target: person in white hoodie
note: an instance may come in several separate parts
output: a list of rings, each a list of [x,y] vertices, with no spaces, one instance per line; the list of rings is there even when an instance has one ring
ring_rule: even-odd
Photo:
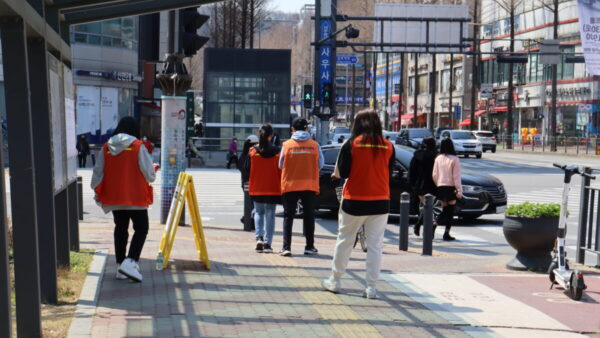
[[[148,184],[155,180],[155,171],[151,156],[139,138],[139,128],[136,121],[131,117],[124,117],[119,123],[111,138],[103,146],[101,151],[99,151],[91,182],[91,187],[96,193],[95,200],[105,213],[112,212],[115,225],[114,233],[115,249],[115,256],[117,264],[116,279],[130,279],[137,282],[141,282],[143,278],[138,264],[149,228],[148,214],[147,209],[153,202],[153,194],[152,187]],[[128,229],[130,219],[133,224],[134,232],[127,256]]]

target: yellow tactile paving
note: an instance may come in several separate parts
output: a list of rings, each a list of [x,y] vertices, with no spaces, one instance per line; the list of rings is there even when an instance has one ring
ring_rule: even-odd
[[[378,331],[371,325],[367,323],[349,306],[344,304],[343,302],[336,294],[320,291],[300,291],[299,294],[307,301],[312,304],[312,306],[321,316],[324,320],[331,321],[344,321],[344,323],[329,323],[342,337],[381,337]],[[305,270],[297,265],[293,259],[283,257],[275,255],[264,255],[265,259],[273,265],[278,266],[278,271],[287,278],[290,284],[301,289],[314,288],[321,289],[320,281],[312,276]]]

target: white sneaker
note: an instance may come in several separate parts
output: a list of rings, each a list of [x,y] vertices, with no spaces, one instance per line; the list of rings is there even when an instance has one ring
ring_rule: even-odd
[[[139,265],[134,260],[130,258],[126,258],[119,268],[118,272],[119,272],[126,276],[130,279],[137,282],[141,282],[143,278],[142,274],[139,271]]]
[[[119,272],[119,269],[120,267],[121,266],[117,267],[117,269],[115,277],[118,280],[125,280],[129,278],[125,275]]]
[[[372,286],[368,286],[365,290],[363,294],[363,297],[370,299],[377,299],[377,293],[376,288]]]
[[[340,280],[332,276],[327,279],[321,280],[321,284],[324,289],[333,293],[339,293],[341,288],[341,284]]]

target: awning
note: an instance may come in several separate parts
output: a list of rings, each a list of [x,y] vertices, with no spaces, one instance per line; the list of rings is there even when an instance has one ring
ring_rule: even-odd
[[[488,111],[484,110],[479,110],[475,112],[475,116],[480,116],[486,113]]]
[[[497,106],[493,108],[493,111],[496,112],[504,112],[508,111],[508,107],[506,106]]]
[[[412,113],[408,113],[410,114],[403,114],[401,117],[402,120],[409,120],[414,118],[414,114]],[[418,112],[417,117],[420,117],[424,115],[424,113],[419,113]]]
[[[471,120],[469,119],[465,119],[465,120],[458,124],[458,126],[467,126],[471,125]],[[477,122],[474,123],[477,124]]]

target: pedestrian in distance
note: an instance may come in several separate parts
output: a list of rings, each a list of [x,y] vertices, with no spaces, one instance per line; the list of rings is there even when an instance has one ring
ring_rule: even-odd
[[[304,255],[315,255],[319,252],[314,245],[314,232],[315,228],[314,207],[316,196],[319,192],[319,171],[324,163],[324,158],[318,143],[312,140],[307,130],[308,122],[303,118],[296,118],[292,124],[292,138],[283,143],[278,166],[282,169],[281,186],[284,214],[284,230],[283,247],[280,254],[287,257],[292,255],[291,249],[292,227],[299,200],[302,204],[303,210],[303,232],[306,239]]]
[[[451,227],[454,215],[454,211],[457,199],[462,199],[463,195],[461,179],[461,170],[460,161],[457,156],[451,139],[446,138],[441,141],[440,152],[435,161],[433,169],[432,177],[437,187],[437,199],[441,201],[442,207],[442,211],[438,216],[436,223],[439,225],[445,225],[445,231],[443,236],[443,240],[448,241],[456,240],[450,234]]]
[[[415,151],[409,167],[409,184],[412,190],[418,197],[421,203],[422,201],[423,203],[425,195],[430,194],[436,196],[436,186],[432,177],[435,160],[437,155],[436,142],[433,137],[426,137],[423,140],[419,149]],[[418,236],[420,235],[420,228],[423,219],[423,215],[419,215],[419,218],[414,227],[414,234]]]
[[[143,278],[139,266],[139,260],[149,228],[148,214],[147,207],[153,203],[153,191],[150,185],[155,179],[155,171],[151,157],[139,137],[139,128],[136,121],[131,117],[124,117],[120,121],[112,136],[103,146],[98,155],[91,182],[91,186],[96,195],[95,199],[105,213],[112,212],[115,225],[114,231],[115,255],[117,266],[116,279],[130,279],[137,282],[141,282]],[[134,232],[127,256],[128,231],[130,219],[132,221]]]
[[[227,166],[226,164],[227,169],[230,169],[231,165],[231,164],[235,162],[235,165],[238,166],[238,157],[237,152],[238,154],[237,143],[237,138],[235,137],[234,136],[229,144],[229,147],[227,157]]]
[[[90,153],[90,147],[85,135],[80,135],[80,136],[77,141],[76,148],[78,152],[78,156],[79,168],[85,168],[86,166],[87,158]]]
[[[351,137],[343,145],[338,156],[336,165],[340,177],[346,179],[343,191],[343,197],[338,217],[339,221],[338,235],[332,265],[332,274],[329,278],[322,281],[322,287],[326,290],[336,293],[341,289],[341,278],[346,269],[357,233],[361,225],[365,226],[367,247],[366,270],[366,288],[362,296],[370,299],[377,298],[376,284],[379,278],[383,245],[383,238],[388,219],[390,204],[390,176],[393,171],[395,158],[394,145],[383,137],[381,123],[377,113],[373,110],[365,110],[356,115],[352,129]]]
[[[254,206],[251,198],[249,194],[249,172],[245,170],[244,165],[248,157],[250,150],[255,144],[259,143],[259,138],[255,135],[249,135],[243,145],[243,149],[238,162],[238,169],[241,174],[241,182],[244,195],[244,214],[240,220],[242,222],[244,231],[255,231],[254,218]]]
[[[281,171],[278,166],[280,154],[280,148],[272,144],[272,140],[274,136],[274,132],[271,124],[263,124],[259,131],[259,142],[250,148],[247,159],[245,159],[245,169],[249,176],[249,194],[253,202],[254,208],[254,218],[256,242],[255,252],[272,253],[272,241],[275,225],[275,213],[276,205],[281,202]]]

